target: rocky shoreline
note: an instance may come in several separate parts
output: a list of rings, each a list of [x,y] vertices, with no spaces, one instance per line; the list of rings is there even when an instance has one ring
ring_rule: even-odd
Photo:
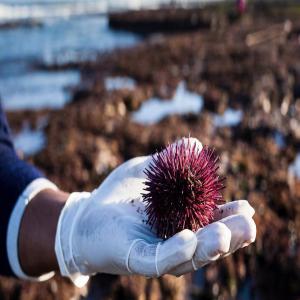
[[[63,189],[70,191],[79,190],[90,190],[98,186],[108,173],[120,163],[132,157],[151,153],[178,137],[190,135],[199,138],[203,143],[215,147],[221,156],[221,172],[228,178],[224,196],[228,201],[236,199],[248,199],[256,210],[255,220],[258,230],[256,243],[217,263],[209,265],[202,271],[176,279],[169,277],[147,280],[140,277],[123,277],[99,275],[92,280],[88,291],[75,289],[66,281],[58,278],[42,284],[32,284],[1,278],[0,283],[0,299],[79,299],[81,294],[89,294],[90,299],[188,299],[186,295],[193,299],[299,299],[300,261],[300,180],[289,168],[300,149],[300,24],[294,17],[294,10],[287,21],[288,11],[271,9],[256,15],[253,11],[240,18],[229,19],[227,12],[220,12],[219,22],[212,22],[210,10],[205,13],[209,26],[168,35],[161,33],[164,23],[155,11],[135,13],[134,19],[129,13],[122,18],[128,24],[118,25],[124,28],[139,27],[139,20],[146,20],[145,16],[153,16],[152,21],[158,20],[153,35],[149,31],[152,25],[147,25],[142,33],[149,37],[138,46],[102,56],[95,62],[80,65],[82,80],[80,87],[74,92],[73,101],[61,110],[37,112],[9,112],[9,119],[14,129],[20,128],[22,119],[27,118],[34,128],[40,115],[47,115],[49,123],[46,128],[47,146],[43,151],[30,159]],[[148,99],[155,97],[167,102],[174,94],[179,82],[185,82],[188,90],[203,96],[204,106],[200,113],[182,116],[172,115],[153,125],[145,126],[132,121],[132,114]],[[241,123],[237,126],[221,127],[215,126],[214,119],[216,115],[221,115],[229,108],[243,111]],[[109,76],[126,76],[135,80],[136,84],[132,89],[106,90],[105,79]],[[184,16],[192,16],[186,11],[181,11],[178,16],[179,21]],[[176,21],[176,12],[170,19]],[[281,139],[280,143],[276,138],[277,134]]]

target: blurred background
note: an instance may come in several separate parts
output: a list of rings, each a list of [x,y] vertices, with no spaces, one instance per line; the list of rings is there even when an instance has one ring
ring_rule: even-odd
[[[228,177],[224,194],[226,200],[247,199],[256,208],[257,241],[251,246],[241,250],[229,257],[186,276],[175,278],[167,276],[157,279],[103,275],[96,275],[84,289],[76,289],[69,281],[58,276],[48,282],[37,284],[0,277],[0,299],[132,299],[137,300],[172,299],[300,299],[300,25],[300,1],[250,1],[93,0],[0,0],[0,97],[7,113],[13,133],[14,142],[20,156],[38,166],[59,186],[67,191],[90,190],[98,186],[111,170],[124,161],[134,156],[149,154],[180,137],[190,135],[215,148],[221,157],[221,173]]]

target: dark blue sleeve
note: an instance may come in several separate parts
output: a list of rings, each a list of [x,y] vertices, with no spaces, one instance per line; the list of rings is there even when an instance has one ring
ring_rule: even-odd
[[[18,198],[29,183],[35,179],[42,177],[41,173],[36,169],[34,167],[19,159],[14,149],[10,135],[9,128],[3,109],[0,102],[0,275],[12,276],[14,275],[10,267],[8,260],[6,245],[7,232],[8,224],[11,213]]]

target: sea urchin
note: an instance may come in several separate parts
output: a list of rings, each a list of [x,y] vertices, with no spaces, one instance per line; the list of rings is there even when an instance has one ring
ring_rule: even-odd
[[[184,229],[189,229],[195,231],[213,221],[213,212],[219,204],[224,202],[220,191],[224,188],[224,179],[217,174],[219,159],[214,150],[206,146],[201,150],[190,138],[181,141],[175,145],[170,145],[162,151],[153,155],[153,160],[149,166],[145,171],[147,177],[145,192],[142,196],[146,206],[146,212],[148,216],[147,223],[156,230],[158,237],[165,239]]]

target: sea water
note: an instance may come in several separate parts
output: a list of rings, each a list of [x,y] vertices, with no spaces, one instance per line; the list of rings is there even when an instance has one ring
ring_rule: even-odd
[[[89,61],[95,59],[96,55],[118,48],[131,46],[138,42],[140,38],[134,34],[120,31],[109,30],[107,16],[85,16],[73,18],[55,18],[46,19],[41,26],[17,26],[12,28],[0,29],[0,97],[6,109],[25,109],[23,108],[38,109],[47,107],[52,108],[59,108],[69,101],[70,97],[69,89],[78,84],[80,79],[80,75],[78,70],[59,71],[51,71],[39,70],[34,66],[41,65],[47,66],[56,65],[62,65],[72,63],[79,61]]]
[[[193,0],[70,0],[0,0],[0,97],[6,109],[43,108],[43,107],[58,108],[62,106],[70,100],[69,88],[77,84],[79,75],[78,70],[71,70],[67,72],[51,72],[36,70],[36,66],[42,66],[63,65],[80,61],[89,61],[95,59],[97,55],[117,48],[128,47],[137,43],[142,39],[135,34],[128,32],[111,30],[108,25],[107,12],[147,8],[157,8],[162,5],[173,4],[184,7],[196,2]],[[48,75],[48,87],[39,83],[44,81]],[[202,3],[215,1],[213,0],[196,1],[197,5]],[[23,87],[26,81],[31,83],[29,88]]]
[[[145,125],[151,125],[156,123],[168,116],[176,114],[176,115],[195,114],[199,114],[202,109],[203,105],[203,98],[198,94],[194,92],[189,91],[186,87],[185,82],[180,82],[177,87],[174,95],[172,99],[165,100],[158,98],[151,98],[146,100],[137,111],[132,114],[132,118],[134,122],[139,123]]]

